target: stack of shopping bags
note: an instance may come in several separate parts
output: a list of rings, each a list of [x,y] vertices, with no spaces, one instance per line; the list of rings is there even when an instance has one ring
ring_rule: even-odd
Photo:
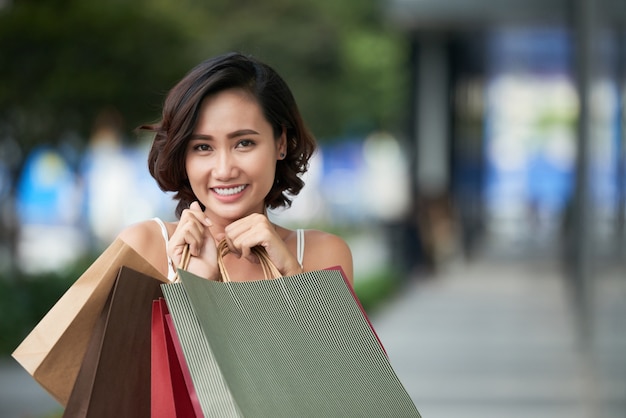
[[[340,269],[330,269],[280,278],[262,250],[258,252],[267,280],[249,281],[231,281],[220,256],[223,282],[209,281],[179,269],[179,281],[171,284],[121,240],[116,240],[68,290],[12,354],[34,378],[65,407],[65,417],[191,417],[419,417],[418,411],[393,370],[377,336]]]

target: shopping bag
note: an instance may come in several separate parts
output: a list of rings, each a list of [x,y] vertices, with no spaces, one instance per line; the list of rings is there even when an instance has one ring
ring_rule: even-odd
[[[42,319],[15,350],[12,355],[35,379],[45,389],[62,405],[66,406],[72,390],[95,325],[103,309],[121,266],[125,266],[163,281],[168,281],[156,269],[120,239],[116,239],[76,281]]]
[[[355,297],[340,267],[267,280],[236,282],[218,282],[205,280],[179,269],[182,283],[161,285],[180,340],[205,416],[266,417],[294,417],[307,416],[340,417],[420,417],[419,412],[396,375],[371,325]],[[215,398],[226,399],[217,409]]]
[[[151,342],[151,418],[202,418],[203,414],[193,385],[187,364],[164,299],[153,300],[152,309]]]
[[[64,413],[64,417],[79,418],[134,417],[132,418],[150,417],[150,383],[151,361],[150,354],[152,301],[162,296],[160,286],[163,282],[126,267],[121,267],[113,288],[102,312],[97,321]]]

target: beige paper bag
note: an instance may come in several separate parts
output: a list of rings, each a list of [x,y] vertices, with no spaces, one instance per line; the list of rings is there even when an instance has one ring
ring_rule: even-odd
[[[118,238],[114,241],[65,293],[14,351],[12,355],[35,379],[43,387],[62,405],[66,407],[95,325],[107,300],[120,268],[124,266],[166,282],[166,278],[122,240]]]

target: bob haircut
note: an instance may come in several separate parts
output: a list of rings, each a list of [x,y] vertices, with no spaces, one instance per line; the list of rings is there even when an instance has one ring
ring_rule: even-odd
[[[294,98],[285,81],[269,66],[251,57],[236,53],[229,53],[206,60],[195,67],[170,90],[164,102],[161,121],[154,124],[140,126],[139,130],[152,131],[155,135],[148,158],[149,171],[163,191],[176,193],[173,198],[178,201],[176,212],[177,217],[197,199],[192,190],[186,174],[185,160],[188,141],[194,130],[202,101],[206,97],[228,89],[239,88],[249,93],[258,103],[265,117],[272,127],[274,136],[277,140],[285,131],[287,143],[286,158],[277,161],[274,184],[265,199],[265,206],[271,208],[288,207],[292,204],[289,195],[296,196],[305,184],[299,177],[308,170],[308,162],[316,147],[315,139],[305,125]]]

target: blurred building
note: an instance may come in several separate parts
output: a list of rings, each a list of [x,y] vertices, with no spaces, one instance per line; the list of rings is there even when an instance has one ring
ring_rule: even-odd
[[[623,126],[626,48],[626,3],[618,0],[528,1],[480,1],[391,0],[388,4],[388,15],[393,22],[403,28],[411,41],[413,93],[412,116],[407,131],[410,147],[411,187],[415,209],[412,223],[416,224],[428,258],[435,264],[447,254],[451,233],[460,241],[467,257],[484,244],[514,253],[533,251],[538,254],[567,257],[573,279],[582,290],[594,258],[624,256],[624,201],[626,180]]]

